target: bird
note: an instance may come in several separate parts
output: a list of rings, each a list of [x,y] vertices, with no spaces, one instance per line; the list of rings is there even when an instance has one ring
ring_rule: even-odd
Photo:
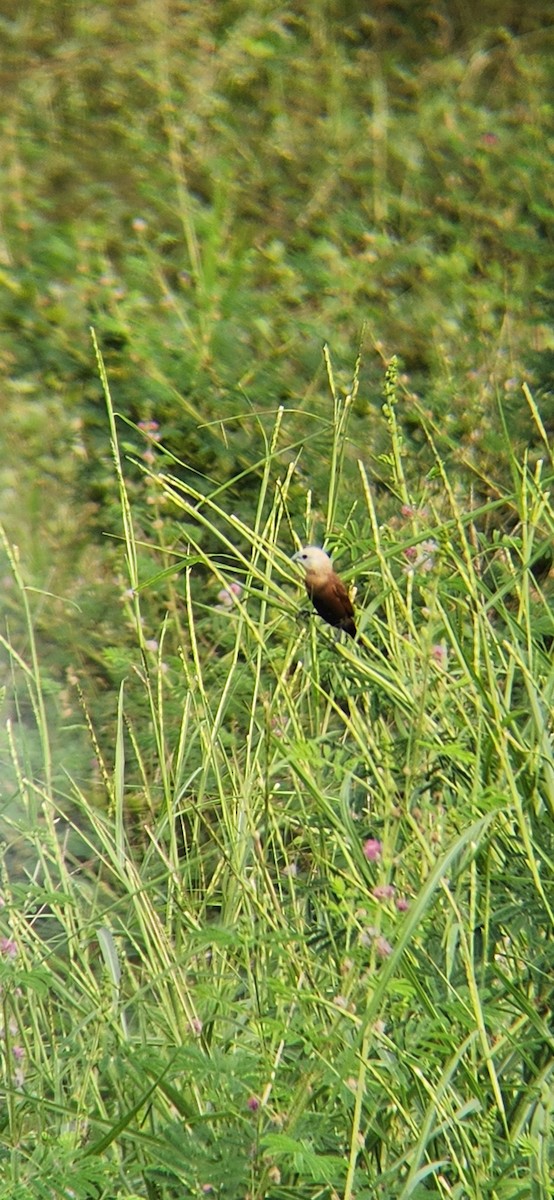
[[[306,591],[317,613],[331,626],[343,630],[352,637],[356,636],[356,628],[353,605],[345,585],[334,570],[329,556],[321,547],[309,545],[302,548],[293,555],[293,561],[299,562],[304,569]]]

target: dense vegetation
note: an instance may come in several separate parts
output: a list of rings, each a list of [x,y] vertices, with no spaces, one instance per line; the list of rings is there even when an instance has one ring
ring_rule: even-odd
[[[551,1195],[553,1082],[552,989],[554,758],[552,747],[552,356],[551,17],[546,3],[364,4],[308,0],[287,8],[262,0],[203,3],[0,3],[1,77],[0,375],[4,409],[4,453],[0,468],[2,563],[0,783],[4,850],[0,899],[2,1118],[0,1125],[0,1198],[241,1198],[546,1200]],[[302,541],[325,542],[356,594],[360,639],[338,638],[307,610],[291,554]]]

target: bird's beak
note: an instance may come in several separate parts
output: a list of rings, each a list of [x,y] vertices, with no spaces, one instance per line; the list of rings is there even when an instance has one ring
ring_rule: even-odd
[[[296,551],[291,557],[291,561],[297,561],[300,559],[302,551]]]

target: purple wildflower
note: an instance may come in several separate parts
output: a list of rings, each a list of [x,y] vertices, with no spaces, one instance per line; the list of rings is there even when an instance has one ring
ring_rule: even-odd
[[[382,852],[382,844],[379,839],[373,838],[369,838],[364,842],[363,851],[365,858],[369,861],[377,861],[381,858]]]
[[[395,893],[395,889],[393,885],[389,884],[383,884],[381,885],[376,885],[372,890],[372,894],[375,899],[385,901],[393,898]]]

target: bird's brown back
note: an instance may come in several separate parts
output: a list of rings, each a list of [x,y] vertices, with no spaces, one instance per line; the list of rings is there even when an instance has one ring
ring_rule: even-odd
[[[356,629],[353,606],[345,586],[336,574],[332,573],[322,584],[313,584],[306,580],[306,590],[318,614],[328,623],[334,627],[342,629],[352,637],[356,636]]]

